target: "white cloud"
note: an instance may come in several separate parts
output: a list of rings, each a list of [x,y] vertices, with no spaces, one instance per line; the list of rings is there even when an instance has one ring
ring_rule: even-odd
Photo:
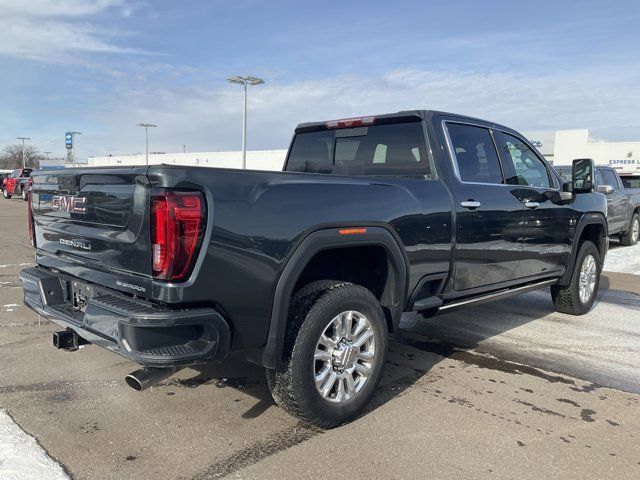
[[[264,85],[251,88],[249,94],[249,149],[286,148],[295,125],[300,122],[346,117],[357,115],[386,113],[406,109],[437,109],[489,119],[521,130],[575,128],[592,128],[596,132],[614,131],[620,125],[639,125],[635,115],[640,109],[640,101],[633,86],[620,85],[614,78],[602,79],[594,72],[584,71],[579,75],[572,73],[545,75],[435,71],[419,69],[403,69],[368,77],[354,75],[289,83],[271,79]],[[192,151],[236,149],[240,147],[242,100],[241,88],[231,85],[199,85],[186,88],[170,85],[145,83],[122,89],[114,96],[96,100],[95,116],[108,130],[97,142],[91,154],[140,152],[143,134],[134,127],[137,122],[153,122],[160,126],[152,132],[152,151],[178,151],[184,143]]]
[[[127,3],[123,0],[69,0],[65,1],[53,0],[3,0],[0,4],[0,55],[8,56],[54,63],[75,63],[79,61],[77,53],[144,53],[135,49],[119,46],[114,40],[115,32],[101,29],[86,20],[110,9],[116,9],[124,16],[129,16],[136,4]]]

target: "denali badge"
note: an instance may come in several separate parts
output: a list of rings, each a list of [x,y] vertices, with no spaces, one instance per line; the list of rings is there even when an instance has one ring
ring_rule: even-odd
[[[84,214],[86,213],[86,197],[79,197],[63,195],[54,195],[52,198],[52,203],[51,207],[53,210],[69,212],[69,213]]]
[[[59,243],[63,245],[68,246],[75,248],[89,251],[93,249],[92,248],[90,243],[77,240],[72,240],[68,239],[60,238]]]

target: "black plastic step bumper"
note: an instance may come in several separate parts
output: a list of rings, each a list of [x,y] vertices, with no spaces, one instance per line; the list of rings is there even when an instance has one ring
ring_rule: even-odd
[[[83,283],[75,278],[36,267],[22,270],[19,276],[23,284],[25,305],[63,327],[73,330],[80,336],[92,343],[124,356],[144,366],[153,367],[181,366],[205,363],[218,363],[224,360],[228,354],[230,342],[230,328],[225,319],[214,308],[198,308],[178,310],[130,297],[96,285]],[[74,308],[72,295],[79,285],[86,290],[86,301],[81,310]]]

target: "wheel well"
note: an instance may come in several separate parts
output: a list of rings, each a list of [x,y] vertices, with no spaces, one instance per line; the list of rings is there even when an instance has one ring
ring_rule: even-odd
[[[607,239],[605,233],[605,227],[601,224],[590,224],[585,226],[580,236],[580,242],[587,240],[593,242],[597,247],[601,257],[603,259],[606,252],[607,246]]]
[[[395,299],[396,273],[389,256],[383,246],[352,246],[323,250],[315,254],[308,262],[298,278],[293,293],[310,283],[319,280],[340,280],[360,285],[371,291],[381,304],[390,330],[393,330],[393,322],[391,318],[390,307],[400,299]]]

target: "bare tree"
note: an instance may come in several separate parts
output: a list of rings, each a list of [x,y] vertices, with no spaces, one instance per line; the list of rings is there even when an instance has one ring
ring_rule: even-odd
[[[0,155],[0,169],[11,169],[22,168],[23,164],[23,148],[22,144],[12,144],[6,146]],[[44,157],[34,145],[24,145],[24,156],[27,169],[28,168],[38,168]]]

